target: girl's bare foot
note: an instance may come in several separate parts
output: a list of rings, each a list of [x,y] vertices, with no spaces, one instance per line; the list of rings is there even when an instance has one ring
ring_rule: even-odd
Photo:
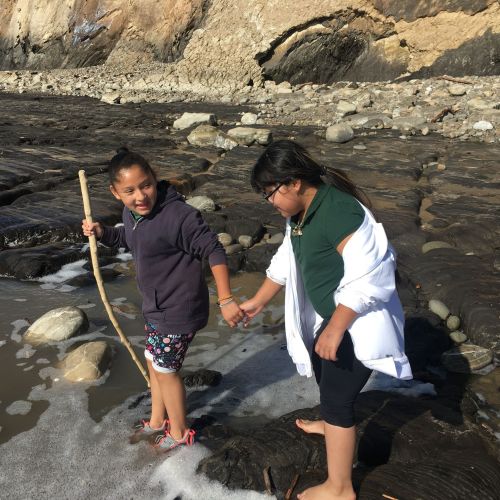
[[[314,420],[296,419],[296,425],[302,430],[307,433],[325,435],[324,424],[324,420]]]
[[[327,481],[317,486],[308,489],[297,495],[297,500],[356,500],[356,495],[352,487],[341,490],[336,489],[328,479]]]

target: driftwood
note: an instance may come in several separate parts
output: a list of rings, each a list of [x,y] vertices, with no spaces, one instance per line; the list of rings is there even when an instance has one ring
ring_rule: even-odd
[[[471,85],[473,84],[473,82],[466,80],[448,76],[446,75],[444,75],[439,77],[436,79],[443,80],[450,81],[450,82],[466,84]]]
[[[431,121],[433,123],[435,123],[442,120],[448,113],[450,113],[454,115],[457,112],[451,107],[446,107],[435,116]]]
[[[118,334],[121,341],[125,346],[129,352],[133,360],[144,377],[149,388],[150,384],[149,378],[144,368],[138,359],[129,341],[123,332],[115,316],[107,297],[99,267],[96,236],[90,235],[89,241],[93,271],[102,301],[107,312],[110,320]],[[92,223],[92,216],[87,184],[87,178],[84,170],[80,170],[79,174],[85,217],[88,222]]]

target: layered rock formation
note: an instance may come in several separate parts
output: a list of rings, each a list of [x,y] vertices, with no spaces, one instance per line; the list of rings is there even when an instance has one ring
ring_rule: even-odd
[[[198,86],[234,89],[262,83],[266,78],[277,81],[329,83],[340,80],[376,81],[411,76],[430,76],[445,73],[456,75],[490,75],[500,73],[500,4],[494,0],[448,0],[443,2],[380,0],[319,0],[302,2],[257,0],[251,3],[240,0],[164,0],[160,3],[149,0],[104,0],[56,2],[48,6],[42,1],[6,0],[0,10],[0,69],[29,69],[72,68],[105,63],[133,68],[139,63],[155,61],[167,64],[162,67],[162,78],[174,87],[189,90]]]

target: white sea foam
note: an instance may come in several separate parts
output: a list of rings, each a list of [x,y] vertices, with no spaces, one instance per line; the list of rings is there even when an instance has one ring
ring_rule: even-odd
[[[185,500],[197,500],[201,498],[205,500],[249,500],[272,499],[277,497],[261,494],[253,491],[237,490],[229,490],[219,483],[214,481],[210,481],[206,476],[195,474],[198,463],[204,458],[210,455],[209,451],[197,443],[194,447],[181,449],[164,460],[162,464],[157,467],[152,476],[150,482],[154,486],[161,485],[163,491],[162,500],[174,500],[177,496]]]
[[[28,401],[20,400],[14,402],[7,407],[5,411],[9,414],[12,415],[25,415],[29,413],[33,404]]]
[[[68,280],[74,277],[80,275],[88,273],[82,266],[87,263],[86,259],[82,259],[75,262],[63,265],[60,270],[53,274],[47,275],[42,277],[38,279],[39,282],[45,284],[58,284],[63,283]]]
[[[19,319],[12,322],[10,324],[14,326],[14,328],[10,336],[13,341],[18,342],[18,343],[22,341],[22,337],[19,333],[22,329],[30,325],[31,324],[27,321],[23,319]]]

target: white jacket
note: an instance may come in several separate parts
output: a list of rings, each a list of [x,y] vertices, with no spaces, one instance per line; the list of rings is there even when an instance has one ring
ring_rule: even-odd
[[[342,304],[352,309],[358,314],[348,330],[353,342],[355,355],[365,366],[401,379],[412,379],[412,374],[409,362],[404,352],[404,316],[395,285],[395,253],[388,241],[382,224],[376,222],[370,211],[364,207],[365,215],[364,221],[352,236],[343,249],[344,275],[334,295],[335,305]],[[316,333],[324,320],[314,309],[306,295],[300,271],[298,269],[291,242],[291,227],[288,219],[284,241],[274,256],[266,272],[268,278],[277,283],[285,286],[285,326],[288,351],[300,375],[312,376],[311,355]]]

